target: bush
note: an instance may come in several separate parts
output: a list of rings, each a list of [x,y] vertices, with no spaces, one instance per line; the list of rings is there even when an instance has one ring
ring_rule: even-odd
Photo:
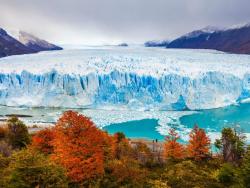
[[[201,164],[202,163],[196,164],[195,162],[189,161],[184,161],[179,163],[173,164],[169,164],[169,167],[168,165],[164,174],[165,179],[165,183],[166,181],[170,187],[175,188],[184,188],[203,187],[201,188],[209,187],[213,188],[218,187],[220,187],[218,182],[216,180],[212,175],[213,173],[213,169],[208,168],[208,167]]]
[[[12,152],[12,148],[6,141],[2,140],[1,142],[0,140],[0,156],[1,154],[5,157],[9,157],[10,156]]]
[[[140,168],[138,161],[128,158],[125,157],[119,160],[116,159],[110,162],[107,166],[105,170],[105,174],[104,177],[101,182],[101,186],[100,187],[112,188],[121,187],[135,187],[140,188],[145,187],[145,185],[147,178],[147,171],[144,169]]]
[[[220,182],[225,185],[227,186],[232,185],[236,182],[237,182],[236,171],[234,166],[228,163],[224,163],[219,171],[218,176],[219,183]]]
[[[0,126],[0,140],[2,140],[6,139],[6,138],[8,134],[8,128],[5,126]]]
[[[27,146],[30,142],[30,137],[28,131],[28,130],[25,124],[16,117],[12,117],[7,121],[8,131],[8,139],[11,146],[15,149],[20,149]]]
[[[64,169],[48,160],[46,156],[34,150],[27,149],[14,153],[11,159],[11,161],[8,168],[4,171],[5,177],[5,187],[16,188],[16,187],[20,188],[25,187],[23,188],[36,187],[55,187],[62,188],[67,187],[67,180]]]
[[[243,183],[246,188],[250,188],[250,148],[248,148],[248,150],[244,158],[242,165],[240,169],[240,173]]]

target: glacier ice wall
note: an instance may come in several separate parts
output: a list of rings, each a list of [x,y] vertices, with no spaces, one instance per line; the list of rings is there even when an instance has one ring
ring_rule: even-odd
[[[203,109],[214,108],[229,105],[234,103],[250,101],[250,55],[241,55],[227,54],[216,51],[206,50],[184,50],[140,48],[123,48],[104,47],[96,49],[68,50],[50,52],[46,52],[29,55],[12,56],[0,59],[0,105],[15,106],[28,106],[61,107],[80,108],[84,107],[109,108],[115,106],[121,108],[126,108],[140,110],[148,110],[153,109],[168,110]]]
[[[243,101],[250,97],[250,74],[246,74],[241,78],[228,74],[217,72],[208,72],[203,74],[196,78],[192,78],[175,74],[169,74],[159,77],[138,75],[135,73],[125,73],[117,71],[113,71],[107,74],[99,74],[93,73],[85,75],[61,74],[56,71],[52,71],[42,74],[34,74],[24,71],[19,74],[15,73],[5,74],[0,74],[0,104],[10,106],[35,106],[58,107],[87,107],[89,106],[102,107],[106,105],[124,105],[129,108],[140,109],[158,109],[167,110],[202,109],[213,108],[228,105],[237,102]]]

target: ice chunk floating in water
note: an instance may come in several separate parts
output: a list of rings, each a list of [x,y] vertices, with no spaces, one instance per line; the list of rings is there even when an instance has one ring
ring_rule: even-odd
[[[61,107],[95,107],[116,106],[128,108],[145,110],[150,109],[172,110],[197,109],[206,109],[224,106],[238,102],[249,101],[250,95],[250,55],[237,55],[222,53],[217,51],[205,50],[183,50],[139,48],[128,48],[124,49],[107,47],[108,48],[73,50],[69,50],[50,52],[45,52],[29,55],[12,56],[0,59],[0,104],[10,106],[32,106]]]

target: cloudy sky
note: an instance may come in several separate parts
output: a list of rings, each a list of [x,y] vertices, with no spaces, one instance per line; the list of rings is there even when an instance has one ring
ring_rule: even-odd
[[[140,43],[150,39],[172,39],[191,30],[202,28],[209,25],[214,26],[225,27],[246,22],[250,22],[250,0],[0,0],[0,26],[12,32],[20,29],[26,31],[53,42],[61,44],[107,44],[123,42],[136,43]]]

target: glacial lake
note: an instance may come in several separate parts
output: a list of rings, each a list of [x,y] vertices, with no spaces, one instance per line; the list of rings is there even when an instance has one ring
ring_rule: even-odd
[[[127,137],[132,138],[140,138],[152,140],[154,139],[163,140],[170,127],[176,127],[177,130],[184,142],[188,140],[188,135],[193,126],[196,124],[205,129],[209,135],[212,141],[220,136],[220,132],[224,126],[236,127],[246,133],[248,143],[250,140],[250,103],[244,103],[246,104],[233,105],[221,108],[197,111],[143,111],[133,111],[90,109],[72,109],[70,110],[75,110],[89,117],[101,128],[112,134],[116,132],[124,132]],[[21,108],[0,106],[0,120],[7,119],[6,115],[15,114],[24,115],[24,117],[19,117],[29,125],[36,124],[43,126],[50,125],[56,122],[63,112],[70,109],[53,108]]]

